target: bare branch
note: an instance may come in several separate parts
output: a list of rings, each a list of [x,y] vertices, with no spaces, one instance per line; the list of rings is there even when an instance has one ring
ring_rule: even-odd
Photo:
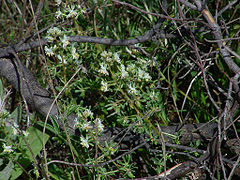
[[[179,0],[179,1],[188,7],[194,10],[198,10],[196,6],[191,3],[187,2],[189,1],[183,0]]]
[[[233,8],[231,7],[239,1],[237,0],[233,1],[232,2],[230,1],[228,5],[223,8],[223,9],[218,12],[217,16],[217,17],[216,17],[213,18],[216,18],[216,20],[218,16],[221,16],[224,12],[230,8]]]
[[[164,38],[162,39],[169,38],[173,38],[177,36],[173,34],[169,34],[164,30],[159,30],[161,23],[157,23],[154,27],[143,35],[142,36],[134,37],[133,39],[121,40],[117,40],[109,38],[90,37],[86,36],[69,36],[67,37],[70,42],[77,42],[84,43],[88,42],[93,43],[102,44],[114,46],[126,46],[133,45],[138,43],[142,43],[147,41],[152,40],[152,36],[156,33],[157,33],[158,38]],[[42,46],[49,44],[51,44],[46,40],[48,39],[43,39],[39,41],[35,41],[28,43],[21,44],[20,46],[16,45],[3,48],[0,49],[0,58],[9,56],[11,53],[12,49],[14,49],[16,53],[17,52],[25,51],[31,49]]]

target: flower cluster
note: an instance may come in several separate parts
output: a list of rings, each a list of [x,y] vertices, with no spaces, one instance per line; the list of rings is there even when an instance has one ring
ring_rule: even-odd
[[[113,69],[117,69],[113,67],[116,66],[119,71],[120,72],[113,72],[117,74],[118,74],[121,80],[130,81],[134,79],[138,80],[139,82],[143,81],[143,80],[147,82],[151,80],[152,78],[149,73],[145,71],[140,67],[139,66],[141,65],[136,65],[140,62],[136,63],[132,63],[128,65],[125,66],[125,65],[121,63],[121,60],[119,54],[105,51],[104,51],[100,54],[101,56],[101,60],[104,61],[100,63],[100,68],[98,71],[99,73],[104,75],[105,76],[109,76],[109,68],[113,66],[112,70]],[[132,83],[128,83],[127,88],[128,86],[128,93],[131,94],[137,95],[138,93],[137,87],[138,83],[137,85],[134,81]],[[109,91],[109,84],[105,81],[107,80],[102,80],[101,83],[101,91],[105,92]],[[147,64],[148,63],[144,63],[144,66],[141,66],[146,68]],[[113,63],[116,62],[118,63]]]
[[[79,5],[76,6],[75,4],[65,5],[68,3],[63,3],[62,0],[56,0],[56,5],[58,6],[58,10],[56,11],[55,16],[57,19],[61,19],[68,18],[66,19],[72,18],[76,18],[80,15],[85,14],[86,11],[87,10]]]
[[[52,41],[57,40],[57,37],[62,35],[63,32],[57,27],[54,27],[50,28],[47,32],[47,36],[45,37],[48,41],[49,42],[54,42]]]
[[[63,44],[63,48],[65,49],[69,43],[68,37],[64,34],[63,38],[59,38],[61,39],[61,43]]]
[[[102,124],[102,120],[100,118],[96,118],[96,123],[95,121],[97,128],[97,129],[100,133],[101,132],[104,130],[104,125]]]
[[[138,78],[141,79],[145,79],[147,81],[151,80],[153,78],[149,75],[150,74],[146,72],[140,68],[138,68]]]
[[[121,64],[121,60],[118,53],[115,53],[104,51],[100,54],[101,56],[101,60],[104,61],[100,63],[100,69],[97,71],[106,76],[110,75],[109,74],[109,73],[107,69],[108,69],[108,65],[110,65],[114,63],[115,62],[119,63],[120,64]]]
[[[62,64],[67,64],[69,60],[70,61],[74,60],[78,60],[80,56],[77,49],[76,48],[74,42],[70,47],[69,44],[70,44],[68,36],[64,34],[61,38],[61,32],[62,31],[57,28],[54,27],[50,29],[49,28],[48,35],[45,37],[49,40],[54,41],[52,40],[57,40],[57,36],[59,36],[60,40],[59,44],[57,46],[56,44],[49,47],[50,46],[45,46],[44,49],[47,56],[52,57],[50,56],[55,56],[60,62]],[[61,46],[63,48],[62,50],[67,52],[61,53]],[[62,54],[66,54],[69,56],[64,55]]]
[[[121,78],[123,79],[128,77],[129,75],[129,74],[125,69],[125,67],[122,63],[121,66]]]
[[[72,47],[71,54],[72,54],[72,58],[76,60],[79,58],[79,54],[78,54],[76,49],[73,45]]]
[[[135,83],[131,83],[133,84],[129,84],[129,88],[128,92],[132,94],[136,94],[135,95],[139,92],[136,90],[136,86]]]
[[[115,53],[104,51],[99,55],[101,55],[101,59],[108,62],[112,62],[116,61],[117,63],[121,64],[121,60],[118,53],[116,51]]]
[[[101,82],[101,86],[102,84],[101,89],[104,93],[105,92],[110,91],[108,90],[108,86],[107,82],[103,81]]]
[[[75,124],[74,126],[75,128],[79,128],[80,131],[84,131],[86,132],[91,131],[91,134],[97,134],[98,132],[101,133],[104,129],[104,125],[102,124],[102,120],[100,118],[96,118],[95,121],[91,122],[88,118],[93,119],[94,114],[93,113],[90,109],[86,108],[84,109],[82,109],[82,111],[75,120]],[[92,139],[87,133],[86,137],[82,136],[80,137],[81,145],[87,148],[89,148],[89,144],[92,140]],[[94,131],[98,130],[97,131],[97,132]]]
[[[9,145],[8,147],[4,142],[3,146],[3,150],[4,148],[3,152],[8,153],[14,152],[13,151],[12,146]]]
[[[84,138],[82,135],[80,138],[81,143],[80,144],[85,147],[88,148],[89,148],[88,138]]]
[[[100,68],[98,72],[99,72],[104,75],[108,76],[109,74],[107,70],[107,64],[105,63],[101,63],[100,66]]]
[[[53,48],[51,47],[45,46],[45,48],[44,49],[47,56],[53,56],[54,54]]]

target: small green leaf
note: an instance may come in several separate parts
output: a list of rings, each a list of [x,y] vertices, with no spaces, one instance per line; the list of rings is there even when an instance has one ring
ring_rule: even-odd
[[[28,147],[23,139],[23,137],[20,137],[20,141],[19,148],[23,150],[22,155],[17,158],[16,160],[23,168],[27,168],[33,161],[33,157],[36,157],[42,149],[43,147],[43,132],[38,129],[34,127],[29,127],[26,131],[30,134],[26,137],[24,137],[26,141],[29,146]],[[23,172],[21,168],[16,164],[12,172],[11,173],[11,180],[17,179]],[[45,143],[48,141],[49,137],[49,135],[45,134]],[[32,151],[33,154],[34,155],[32,156],[31,152]],[[30,152],[29,147],[32,149],[31,150]]]

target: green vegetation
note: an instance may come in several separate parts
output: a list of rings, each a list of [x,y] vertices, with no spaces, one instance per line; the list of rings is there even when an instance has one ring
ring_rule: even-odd
[[[37,78],[41,85],[50,91],[53,99],[58,95],[57,104],[62,116],[57,118],[52,116],[45,124],[45,117],[35,112],[30,111],[18,93],[14,92],[12,97],[8,84],[3,77],[0,83],[0,168],[0,179],[47,179],[97,179],[134,178],[157,175],[179,163],[187,160],[192,157],[173,153],[179,151],[177,148],[163,147],[160,142],[165,141],[159,128],[163,126],[198,123],[217,122],[219,113],[211,99],[212,98],[221,109],[225,107],[226,96],[222,96],[216,84],[226,93],[229,87],[229,78],[234,75],[225,63],[221,54],[214,54],[204,57],[208,53],[219,50],[215,44],[207,44],[205,39],[214,39],[207,30],[179,38],[166,39],[160,38],[129,46],[112,46],[94,43],[82,43],[70,41],[68,36],[83,36],[120,39],[130,39],[142,35],[152,28],[158,21],[158,16],[142,13],[137,10],[121,4],[102,0],[72,1],[45,1],[34,33],[43,28],[50,27],[38,35],[48,40],[48,44],[38,49],[21,53],[20,57]],[[135,147],[131,146],[124,150],[113,140],[101,145],[98,140],[106,127],[129,129],[136,133],[147,135],[146,141],[152,148],[141,147],[108,164],[101,166],[102,163],[112,160]],[[27,28],[19,35],[20,27],[33,18],[29,4],[24,19],[19,15],[13,14],[8,17],[2,8],[1,23],[11,21],[10,25],[0,25],[2,35],[0,42],[6,44],[17,43],[26,32]],[[77,114],[74,127],[79,135],[71,135],[61,129],[56,118],[66,121],[64,114]],[[160,7],[158,1],[138,1],[125,1],[142,10],[159,14]],[[192,19],[186,27],[193,31],[202,26],[203,17],[196,18],[201,14],[193,10],[186,11],[187,7],[184,11],[186,18]],[[161,29],[166,29],[169,33],[176,34],[182,23],[165,19],[162,23]],[[222,15],[226,22],[237,18],[236,12],[240,8],[239,3],[234,9],[234,15],[228,10]],[[234,37],[239,31],[239,19],[228,28],[229,38]],[[168,17],[175,17],[179,7],[172,1],[168,6]],[[197,47],[201,57],[201,63],[194,54],[194,50],[188,42],[192,43],[193,39],[197,41]],[[202,148],[206,150],[206,145],[199,140],[188,145],[195,149]],[[173,135],[169,135],[176,144],[180,144],[181,131]],[[229,45],[239,55],[239,40]],[[209,1],[208,7],[213,15],[215,1]],[[199,153],[181,150],[192,156],[199,157]],[[9,11],[13,11],[17,8],[8,2]],[[225,7],[228,1],[221,1],[219,9]],[[82,166],[76,166],[70,163],[93,165],[92,167]],[[61,160],[67,163],[51,163],[52,160]],[[34,10],[37,6],[38,1],[33,1]],[[234,61],[239,65],[239,60],[233,56]],[[240,115],[238,110],[233,117]],[[19,5],[22,10],[24,4]],[[205,76],[201,75],[204,70]]]

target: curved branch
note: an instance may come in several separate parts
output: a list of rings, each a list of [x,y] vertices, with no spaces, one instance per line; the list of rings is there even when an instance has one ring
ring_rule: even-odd
[[[13,64],[13,62],[9,59],[4,58],[0,58],[0,75],[6,78],[14,88],[18,91],[20,91],[21,95],[26,99],[26,101],[31,108],[46,117],[47,114],[50,108],[53,101],[50,94],[46,89],[42,88],[30,71],[20,62]],[[68,122],[69,132],[74,135],[74,130],[73,130],[75,115],[72,115],[68,117]],[[58,117],[59,115],[58,109],[56,104],[55,103],[53,107],[51,110],[50,114],[54,117]],[[61,128],[62,128],[62,122],[56,118]]]
[[[84,36],[77,36],[69,37],[69,41],[72,42],[87,42],[101,44],[109,45],[114,46],[127,46],[136,44],[152,40],[152,37],[155,33],[158,27],[159,29],[160,25],[159,24],[159,27],[157,26],[151,30],[146,33],[145,35],[133,38],[134,39],[120,40],[116,40],[109,38],[88,37]],[[164,39],[173,38],[177,36],[173,34],[168,34],[163,30],[161,30],[160,33],[158,31],[158,37]]]
[[[151,40],[153,35],[156,34],[158,38],[164,38],[162,39],[169,38],[174,38],[177,36],[173,34],[169,34],[164,30],[159,30],[160,26],[161,28],[162,23],[159,21],[151,30],[147,31],[144,35],[136,37],[131,39],[121,40],[117,40],[109,38],[90,37],[86,36],[69,36],[67,37],[70,42],[76,42],[87,43],[85,42],[93,43],[109,45],[114,46],[127,46],[145,42]],[[35,48],[40,47],[40,45],[46,45],[51,43],[46,39],[42,39],[39,41],[35,41],[27,43],[20,44],[20,47],[18,44],[13,46],[9,46],[5,48],[0,48],[0,58],[4,57],[8,57],[11,53],[13,48],[15,52],[19,52],[24,51]]]

